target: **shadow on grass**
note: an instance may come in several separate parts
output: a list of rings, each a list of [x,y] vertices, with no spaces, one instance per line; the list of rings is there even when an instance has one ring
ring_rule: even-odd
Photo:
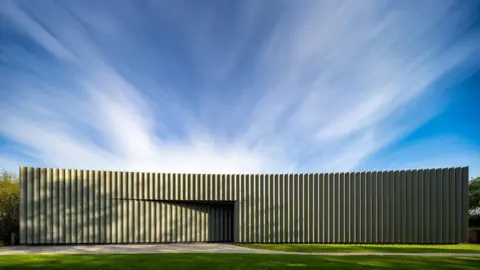
[[[305,269],[464,269],[469,270],[480,269],[480,258],[464,257],[410,257],[388,256],[325,256],[261,254],[130,254],[126,255],[14,255],[0,256],[0,268],[5,269],[88,269],[290,269],[294,268]]]

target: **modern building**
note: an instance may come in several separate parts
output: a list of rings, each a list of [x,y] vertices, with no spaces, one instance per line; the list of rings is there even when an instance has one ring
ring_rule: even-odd
[[[149,173],[62,169],[20,167],[21,196],[20,215],[20,236],[22,244],[145,243],[195,242],[280,243],[458,243],[467,241],[468,217],[468,168],[454,168],[374,172],[297,174],[205,174]]]

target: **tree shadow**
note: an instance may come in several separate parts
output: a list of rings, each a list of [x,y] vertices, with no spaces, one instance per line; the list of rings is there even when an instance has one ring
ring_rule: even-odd
[[[310,256],[288,255],[258,254],[128,254],[120,255],[57,255],[43,256],[39,255],[5,256],[0,256],[0,267],[7,269],[150,269],[154,268],[169,269],[288,269],[292,268],[309,269],[415,269],[461,269],[472,270],[477,269],[480,264],[480,258],[456,257],[413,257],[391,256]]]

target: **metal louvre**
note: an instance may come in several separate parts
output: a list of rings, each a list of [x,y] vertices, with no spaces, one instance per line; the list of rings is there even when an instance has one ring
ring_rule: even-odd
[[[307,174],[186,174],[123,172],[20,167],[21,196],[20,215],[20,236],[22,244],[152,243],[173,242],[226,242],[269,243],[458,243],[467,241],[468,215],[468,167],[418,170],[374,172]]]

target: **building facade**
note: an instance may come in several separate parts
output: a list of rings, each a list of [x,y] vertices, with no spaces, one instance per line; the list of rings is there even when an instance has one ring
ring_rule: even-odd
[[[20,167],[21,196],[20,211],[20,239],[22,244],[158,243],[185,242],[287,243],[459,243],[467,241],[468,229],[468,167],[418,170],[346,173],[294,174],[195,174],[127,172]]]

